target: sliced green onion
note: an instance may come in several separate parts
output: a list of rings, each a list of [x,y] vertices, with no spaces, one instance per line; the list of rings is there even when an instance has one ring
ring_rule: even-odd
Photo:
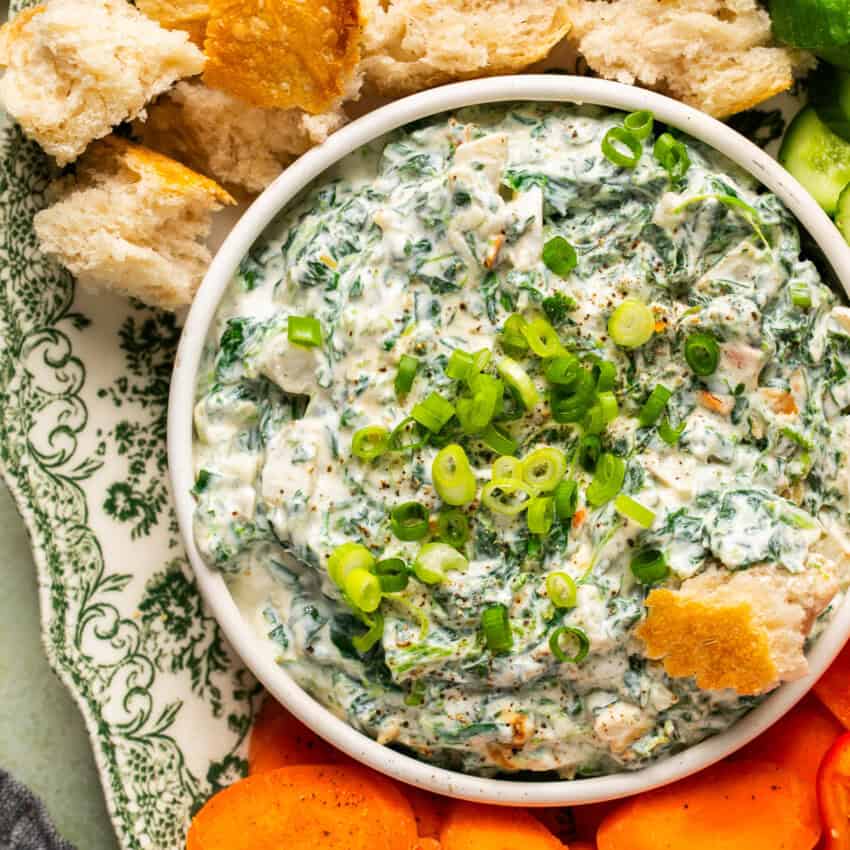
[[[553,497],[539,496],[532,499],[528,505],[527,514],[527,522],[529,531],[533,534],[542,535],[548,534],[551,529],[555,519],[554,502]]]
[[[482,349],[474,353],[473,358],[472,371],[467,377],[467,381],[472,385],[472,380],[488,366],[492,356],[492,352],[488,349]]]
[[[654,157],[668,173],[671,181],[675,182],[681,180],[690,167],[690,160],[685,145],[676,139],[669,133],[664,133],[656,140],[653,150]]]
[[[578,486],[576,482],[572,480],[561,481],[555,489],[553,496],[556,516],[560,521],[565,522],[571,520],[575,513],[578,500]]]
[[[665,579],[670,572],[663,552],[653,548],[646,548],[636,553],[631,559],[630,568],[637,581],[643,584],[653,584]]]
[[[427,432],[416,421],[413,417],[406,417],[390,434],[388,447],[390,451],[398,452],[411,451],[418,449],[425,445],[427,438]]]
[[[614,311],[608,319],[608,332],[613,342],[621,347],[634,348],[641,346],[650,340],[654,332],[655,318],[651,309],[643,302],[636,299],[625,299]]]
[[[568,387],[574,384],[577,380],[580,372],[582,368],[578,358],[570,354],[566,354],[554,358],[547,361],[544,368],[544,374],[548,382],[556,385]]]
[[[659,383],[654,388],[640,410],[638,417],[639,424],[643,427],[648,427],[654,424],[658,420],[672,395],[671,391]]]
[[[508,434],[502,429],[495,425],[489,424],[479,436],[479,437],[488,447],[500,455],[509,456],[514,454],[518,448],[518,443]]]
[[[589,504],[595,507],[599,507],[614,498],[621,488],[625,477],[626,465],[623,459],[610,453],[602,453],[597,464],[593,480],[586,490],[586,497]]]
[[[587,434],[582,437],[578,446],[578,460],[581,466],[588,472],[593,473],[595,470],[602,452],[602,446],[599,436],[592,434]]]
[[[809,309],[812,305],[811,291],[809,285],[804,281],[791,281],[789,284],[789,289],[791,300],[794,305],[803,309]]]
[[[561,626],[552,633],[549,639],[549,646],[552,653],[560,663],[579,663],[585,659],[589,653],[590,645],[590,640],[584,631],[575,627]],[[571,656],[566,654],[562,648],[562,642],[564,638],[575,640],[576,648],[575,654]]]
[[[487,647],[493,653],[505,652],[511,648],[513,641],[507,608],[502,603],[490,606],[483,611],[481,617],[481,625]]]
[[[533,381],[523,367],[510,357],[503,357],[496,364],[497,370],[508,386],[515,390],[522,403],[527,410],[533,409],[541,399]]]
[[[446,368],[446,374],[451,378],[457,380],[462,380],[466,379],[473,364],[473,355],[460,349],[454,349],[450,356]]]
[[[412,387],[419,365],[419,360],[415,357],[405,354],[401,356],[394,382],[394,386],[395,390],[398,395],[403,395],[409,392]]]
[[[417,706],[423,704],[425,697],[425,685],[421,680],[417,680],[412,683],[410,691],[404,698],[405,705],[410,706]]]
[[[383,593],[392,593],[404,590],[407,586],[409,578],[409,571],[404,561],[399,558],[389,558],[377,562],[374,568],[375,573],[379,580]]]
[[[707,193],[690,197],[671,211],[676,214],[689,207],[707,200],[713,200],[727,207],[740,215],[747,221],[766,248],[771,247],[762,229],[762,220],[757,210],[736,196],[722,193]]]
[[[671,446],[675,446],[679,441],[685,428],[685,422],[681,422],[673,429],[667,417],[659,423],[657,430],[659,435],[664,442]]]
[[[535,557],[541,551],[541,543],[539,538],[534,536],[529,536],[526,542],[526,553],[528,557]]]
[[[583,429],[586,434],[593,435],[602,433],[605,428],[605,424],[604,415],[600,404],[594,403],[588,410],[584,418],[582,425]]]
[[[547,595],[551,602],[556,608],[567,609],[575,607],[577,603],[577,588],[573,579],[566,572],[554,572],[547,576],[545,584]]]
[[[611,391],[615,388],[617,374],[615,364],[607,360],[596,359],[592,368],[592,373],[595,383],[596,391],[600,393]]]
[[[613,392],[607,391],[598,393],[597,398],[597,403],[600,407],[603,415],[603,420],[606,425],[613,421],[618,416],[619,408],[617,400]]]
[[[377,642],[381,640],[384,630],[384,619],[380,611],[375,610],[371,618],[365,618],[369,629],[365,633],[352,637],[352,644],[357,652],[362,655],[366,654]]]
[[[390,514],[390,521],[392,532],[401,541],[413,541],[420,540],[428,534],[429,526],[429,513],[425,506],[415,501],[409,501],[393,508]]]
[[[495,513],[506,516],[516,516],[528,507],[529,503],[536,495],[536,491],[532,486],[521,480],[514,478],[508,479],[496,479],[489,482],[482,488],[481,500],[482,504]]]
[[[645,110],[641,110],[627,114],[623,121],[623,127],[639,140],[643,140],[649,137],[652,132],[654,124],[654,117],[651,111]]]
[[[494,461],[492,468],[492,477],[494,480],[498,479],[513,478],[522,479],[522,462],[513,456],[501,456]]]
[[[626,168],[634,168],[639,162],[643,148],[640,140],[628,130],[623,127],[613,127],[606,132],[601,145],[602,152],[609,161],[618,166]]]
[[[505,322],[500,339],[502,346],[508,354],[515,356],[521,356],[528,351],[528,343],[523,332],[526,325],[525,319],[520,314],[512,314]]]
[[[316,347],[322,345],[322,331],[320,321],[314,317],[296,316],[290,316],[287,321],[287,335],[289,342],[304,347]]]
[[[541,317],[536,317],[526,324],[522,331],[530,349],[538,356],[545,359],[564,355],[566,351],[559,338],[556,330],[547,320]]]
[[[457,548],[463,545],[470,537],[469,522],[465,514],[457,509],[442,511],[438,518],[438,535],[441,541]]]
[[[710,334],[697,332],[688,336],[684,345],[684,355],[687,363],[694,373],[702,377],[708,376],[714,373],[718,366],[720,352],[718,344]]]
[[[354,569],[372,570],[376,560],[367,547],[359,543],[349,542],[338,546],[331,554],[328,559],[328,573],[332,581],[339,587],[343,587],[346,578]]]
[[[581,421],[593,403],[595,393],[594,382],[591,371],[582,368],[575,383],[569,389],[554,388],[550,394],[550,406],[553,419],[559,423],[572,423]]]
[[[484,430],[490,423],[497,411],[501,409],[504,390],[504,383],[491,375],[479,374],[473,383],[473,397],[461,397],[456,400],[456,409],[458,420],[463,431],[468,434],[476,434]]]
[[[389,449],[390,433],[386,428],[379,426],[368,426],[355,431],[352,440],[352,453],[360,459],[369,460],[375,459],[385,453]]]
[[[628,519],[633,521],[645,528],[650,528],[653,524],[655,520],[655,513],[645,506],[631,497],[625,494],[619,494],[616,498],[614,504],[616,510],[622,515]]]
[[[438,433],[455,413],[455,408],[449,401],[436,392],[432,392],[425,400],[415,405],[411,412],[411,417],[425,428],[434,433]]]
[[[549,447],[543,447],[530,452],[521,462],[521,477],[525,482],[533,487],[539,492],[547,492],[553,490],[564,476],[567,468],[567,461],[563,452],[557,448]]]
[[[419,551],[413,565],[413,572],[420,581],[426,584],[437,584],[445,580],[447,571],[455,571],[464,572],[468,567],[468,560],[451,545],[441,542],[432,542],[424,545]]]
[[[436,490],[441,499],[447,504],[454,506],[462,506],[474,500],[476,491],[476,480],[464,450],[460,445],[452,444],[440,450],[432,462],[432,479]]]
[[[555,236],[544,244],[542,252],[542,261],[547,268],[560,277],[565,277],[577,266],[577,255],[574,247],[563,236]]]
[[[356,608],[367,613],[374,611],[379,607],[382,596],[381,586],[378,577],[365,568],[358,567],[352,570],[345,576],[342,587],[347,597]]]

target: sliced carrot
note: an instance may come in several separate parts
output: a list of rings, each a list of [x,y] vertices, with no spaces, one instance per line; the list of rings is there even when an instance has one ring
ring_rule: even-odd
[[[440,840],[442,850],[564,850],[564,846],[557,838],[526,810],[517,808],[507,808],[455,801],[448,808],[446,819],[441,829]]]
[[[739,760],[722,762],[680,782],[631,798],[613,811],[603,822],[596,837],[599,850],[811,850],[819,839],[808,820],[808,799],[800,779],[792,771],[767,762]]]
[[[725,416],[730,414],[734,407],[734,399],[728,396],[718,396],[702,389],[698,394],[699,403],[705,408],[709,410]]]
[[[579,841],[569,842],[569,850],[596,850],[596,846],[593,842]]]
[[[346,755],[337,750],[306,727],[268,694],[252,728],[249,747],[249,770],[252,775],[292,765],[353,763]]]
[[[850,730],[850,643],[848,643],[814,686],[813,690],[817,696],[846,728]]]
[[[603,820],[616,808],[623,802],[615,800],[606,802],[575,806],[571,810],[575,828],[575,834],[578,839],[593,842],[596,836],[599,827]],[[570,850],[574,847],[570,843]]]
[[[418,833],[419,837],[438,838],[445,815],[447,799],[423,790],[410,786],[402,785],[400,789],[411,805],[417,824]]]
[[[584,508],[579,508],[573,516],[572,521],[572,527],[574,530],[578,530],[584,522],[587,516],[587,510]]]
[[[742,758],[770,761],[795,772],[803,783],[803,791],[809,800],[809,822],[815,831],[820,831],[815,783],[820,764],[825,754],[843,731],[841,724],[813,696],[808,696],[765,732],[745,747],[740,753]]]
[[[311,850],[410,850],[417,840],[415,819],[409,804],[394,784],[374,773],[358,767],[334,765],[304,765],[283,768],[243,779],[212,797],[192,820],[186,850]]]
[[[435,838],[429,837],[419,838],[419,839],[412,849],[413,850],[441,850],[441,845]]]

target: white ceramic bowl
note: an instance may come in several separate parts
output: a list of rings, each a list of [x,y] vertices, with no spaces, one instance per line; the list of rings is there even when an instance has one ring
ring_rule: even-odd
[[[275,215],[312,180],[354,149],[414,120],[471,105],[513,100],[559,101],[602,105],[626,111],[650,109],[658,119],[706,142],[751,173],[784,202],[818,244],[846,288],[850,290],[850,251],[833,224],[809,195],[779,164],[732,129],[700,112],[665,97],[632,87],[596,79],[551,75],[527,75],[471,81],[427,91],[390,104],[355,121],[294,163],[257,199],[237,223],[212,262],[188,316],[178,350],[170,397],[168,432],[169,467],[180,528],[200,589],[232,646],[267,689],[306,725],[350,756],[394,778],[443,794],[490,803],[537,806],[577,804],[610,799],[643,791],[686,776],[730,754],[773,723],[804,695],[842,646],[850,632],[850,598],[844,603],[809,654],[810,675],[778,689],[760,706],[723,733],[638,771],[577,780],[531,782],[481,778],[435,767],[382,746],[336,717],[305,693],[273,660],[273,654],[242,618],[220,574],[206,566],[195,547],[192,530],[193,499],[192,414],[197,368],[207,332],[221,298],[241,258]]]

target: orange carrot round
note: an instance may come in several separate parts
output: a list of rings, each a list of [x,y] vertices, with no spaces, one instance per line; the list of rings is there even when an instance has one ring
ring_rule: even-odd
[[[564,850],[564,846],[559,840],[525,809],[492,806],[462,802],[453,802],[449,808],[440,833],[441,850]]]
[[[439,842],[435,838],[429,837],[424,837],[419,839],[412,849],[413,850],[442,850]]]
[[[813,689],[817,696],[843,725],[846,729],[850,729],[850,643],[848,643],[815,685]]]
[[[394,784],[380,776],[359,767],[334,765],[304,765],[283,768],[249,777],[230,786],[209,800],[193,819],[188,836],[186,850],[353,850],[411,850],[417,839],[415,818],[409,804]]]
[[[447,799],[412,786],[400,785],[400,789],[410,804],[417,823],[419,837],[438,838],[445,814]]]
[[[741,760],[722,762],[678,783],[631,798],[614,810],[603,822],[597,835],[598,850],[745,850],[811,850],[818,841],[818,832],[813,829],[808,817],[808,799],[800,779],[792,771],[767,762]]]

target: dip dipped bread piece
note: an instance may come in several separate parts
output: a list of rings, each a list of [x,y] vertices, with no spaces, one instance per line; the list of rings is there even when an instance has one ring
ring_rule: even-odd
[[[208,564],[224,571],[243,614],[268,641],[268,651],[311,694],[358,729],[430,761],[482,775],[525,769],[583,776],[637,768],[727,728],[777,685],[806,672],[805,642],[820,632],[847,579],[849,313],[801,253],[797,224],[780,202],[739,169],[700,143],[657,130],[650,116],[568,106],[512,104],[435,117],[353,153],[279,217],[241,262],[211,329],[197,388],[195,538]]]

